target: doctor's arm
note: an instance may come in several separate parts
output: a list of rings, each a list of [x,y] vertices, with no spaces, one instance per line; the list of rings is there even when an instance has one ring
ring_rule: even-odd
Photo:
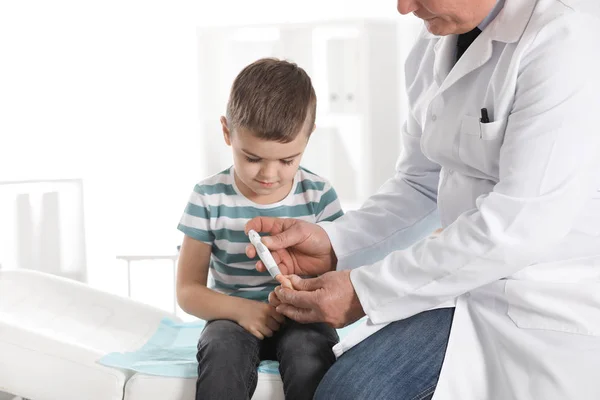
[[[476,208],[464,213],[436,238],[426,238],[408,249],[394,253],[378,263],[352,270],[351,280],[365,312],[376,324],[406,318],[441,304],[476,288],[513,274],[539,260],[546,250],[561,241],[572,229],[585,202],[591,199],[597,189],[600,166],[600,134],[596,115],[600,109],[600,63],[597,58],[589,55],[599,33],[589,35],[589,21],[566,26],[549,24],[541,30],[521,64],[513,108],[509,116],[499,162],[499,182],[490,193],[477,199]]]
[[[395,175],[383,184],[376,194],[370,197],[360,209],[348,212],[342,217],[333,222],[320,223],[328,235],[338,260],[337,269],[342,270],[373,263],[380,260],[391,252],[408,247],[440,227],[437,209],[437,190],[440,167],[425,157],[421,151],[421,128],[413,117],[409,116],[401,131],[401,153],[397,162]]]

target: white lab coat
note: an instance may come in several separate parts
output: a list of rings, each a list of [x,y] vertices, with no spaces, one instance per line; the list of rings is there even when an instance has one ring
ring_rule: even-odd
[[[373,324],[384,324],[451,303],[457,306],[435,400],[534,399],[600,399],[600,20],[596,1],[507,0],[502,10],[454,66],[456,36],[436,37],[424,31],[405,63],[410,116],[401,133],[402,150],[395,175],[358,211],[350,212],[334,223],[324,224],[339,260],[338,269],[353,268],[351,279],[365,312]],[[481,124],[479,120],[481,108],[487,107],[491,123]],[[440,221],[444,231],[438,236],[428,236]],[[417,244],[396,252],[418,238]],[[364,329],[364,336],[377,329]]]

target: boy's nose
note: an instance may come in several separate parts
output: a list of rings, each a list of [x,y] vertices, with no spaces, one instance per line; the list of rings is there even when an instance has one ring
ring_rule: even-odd
[[[261,169],[261,176],[265,181],[269,181],[269,182],[273,180],[277,177],[277,162],[266,162]]]

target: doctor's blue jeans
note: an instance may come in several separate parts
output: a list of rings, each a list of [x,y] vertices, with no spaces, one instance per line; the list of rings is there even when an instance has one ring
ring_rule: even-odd
[[[444,358],[455,308],[442,308],[424,312],[404,320],[394,322],[369,337],[342,355],[326,373],[315,394],[314,400],[349,400],[353,399],[368,400],[428,400],[432,398],[439,376]]]

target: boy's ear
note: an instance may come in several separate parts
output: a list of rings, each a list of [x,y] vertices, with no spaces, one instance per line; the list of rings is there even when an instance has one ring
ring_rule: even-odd
[[[314,133],[314,132],[316,128],[316,124],[313,124],[312,131],[311,129],[311,134]]]
[[[227,124],[227,120],[225,116],[221,116],[220,119],[223,135],[225,141],[228,146],[231,146],[231,136],[230,131]]]

